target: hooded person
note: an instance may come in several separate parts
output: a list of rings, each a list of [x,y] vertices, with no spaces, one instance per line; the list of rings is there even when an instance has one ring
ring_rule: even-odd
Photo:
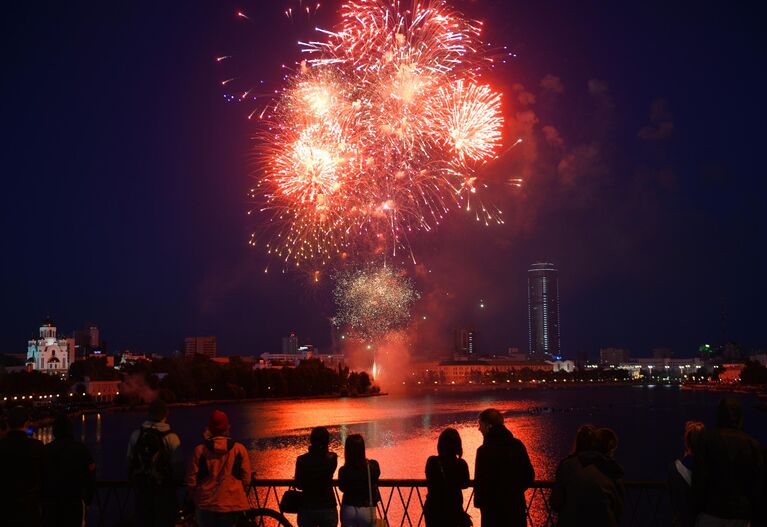
[[[731,397],[725,397],[720,402],[717,412],[717,428],[703,431],[696,453],[696,466],[692,476],[692,492],[696,508],[699,512],[696,525],[703,527],[746,527],[758,517],[762,499],[762,491],[764,472],[764,463],[761,446],[754,438],[743,432],[743,415],[739,400]]]
[[[196,507],[196,519],[199,527],[214,527],[233,526],[250,506],[247,496],[247,486],[251,477],[251,466],[247,450],[242,444],[233,440],[229,435],[230,427],[227,414],[220,410],[215,410],[211,415],[202,443],[196,446],[186,474],[185,484],[189,490]]]

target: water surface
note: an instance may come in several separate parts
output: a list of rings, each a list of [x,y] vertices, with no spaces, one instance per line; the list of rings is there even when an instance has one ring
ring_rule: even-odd
[[[473,475],[474,454],[482,439],[477,427],[477,415],[483,408],[496,407],[504,413],[508,428],[526,445],[539,479],[552,479],[558,461],[569,452],[575,430],[584,422],[613,428],[621,438],[616,458],[625,467],[627,479],[665,479],[668,464],[681,453],[681,439],[685,420],[697,419],[711,426],[720,394],[684,391],[668,386],[640,387],[615,387],[503,390],[480,392],[439,392],[362,398],[232,403],[215,406],[229,413],[233,436],[248,448],[255,471],[261,478],[289,478],[293,476],[295,458],[306,450],[308,433],[313,426],[327,426],[332,436],[331,448],[343,456],[343,442],[350,433],[362,433],[368,446],[368,456],[381,462],[383,478],[423,478],[426,458],[435,453],[438,434],[448,425],[458,429],[463,439],[464,454]],[[93,452],[98,464],[99,477],[103,479],[125,479],[127,441],[131,431],[140,425],[145,416],[135,412],[116,412],[86,416],[76,424],[76,431]],[[188,455],[201,438],[213,406],[172,407],[170,422],[181,438],[183,451]],[[747,430],[764,444],[767,440],[767,414],[755,410],[756,397],[742,395]]]

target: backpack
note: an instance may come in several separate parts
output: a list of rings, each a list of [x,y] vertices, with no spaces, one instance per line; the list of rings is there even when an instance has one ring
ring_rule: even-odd
[[[141,486],[164,486],[172,484],[172,471],[170,453],[165,444],[165,438],[171,431],[161,432],[152,428],[142,428],[138,438],[132,450],[132,456],[130,462],[130,479],[133,484]]]
[[[207,459],[204,450],[198,460],[198,470],[196,478],[196,485],[200,485],[211,476],[207,463]],[[245,476],[242,467],[242,455],[238,452],[235,456],[235,460],[232,467],[232,476],[237,479],[244,481]],[[231,451],[235,444],[234,440],[230,438],[227,441],[227,456]],[[213,444],[211,440],[206,440],[205,443],[207,450],[213,451]]]

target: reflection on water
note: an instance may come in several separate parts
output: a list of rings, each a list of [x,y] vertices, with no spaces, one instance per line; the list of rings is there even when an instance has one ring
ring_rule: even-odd
[[[482,440],[476,421],[480,410],[493,406],[504,412],[508,428],[526,445],[539,480],[553,477],[557,462],[568,452],[576,428],[586,422],[613,427],[621,438],[617,456],[631,479],[664,479],[669,462],[681,453],[680,437],[686,419],[699,419],[710,423],[719,395],[680,391],[675,388],[618,387],[591,389],[579,388],[471,393],[448,392],[420,395],[250,403],[219,405],[229,414],[233,437],[243,442],[250,452],[254,468],[260,478],[292,478],[296,456],[306,451],[308,434],[313,426],[327,426],[332,434],[331,448],[343,456],[343,443],[349,434],[362,433],[368,446],[368,456],[381,462],[383,478],[423,478],[425,461],[429,455],[435,454],[438,434],[447,426],[455,427],[462,435],[465,457],[473,472],[475,452]],[[123,479],[125,474],[125,452],[129,435],[144,419],[138,413],[107,413],[87,416],[76,423],[78,434],[92,450],[99,466],[99,476],[104,479]],[[183,451],[188,455],[199,440],[214,406],[172,407],[170,422],[181,438]],[[747,428],[763,442],[767,435],[767,427],[749,400],[744,400]]]

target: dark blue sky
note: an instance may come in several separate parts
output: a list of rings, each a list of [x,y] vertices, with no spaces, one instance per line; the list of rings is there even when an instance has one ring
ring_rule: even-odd
[[[764,241],[764,43],[754,8],[731,3],[601,2],[456,1],[465,13],[483,20],[492,45],[508,45],[517,58],[493,74],[493,82],[505,91],[506,142],[523,136],[524,144],[487,169],[487,179],[498,186],[494,198],[508,216],[505,227],[480,228],[456,215],[436,235],[415,239],[420,261],[431,271],[425,277],[410,269],[425,297],[417,311],[432,315],[422,333],[435,336],[425,352],[436,353],[448,344],[453,326],[475,325],[484,351],[501,351],[511,344],[527,349],[526,269],[534,260],[549,259],[559,266],[563,349],[566,356],[608,345],[627,346],[641,356],[655,346],[671,346],[680,354],[690,354],[699,343],[720,341],[724,323],[725,336],[749,346],[767,345],[764,330],[767,252]],[[310,287],[303,276],[262,273],[267,258],[246,244],[257,222],[246,216],[253,129],[245,105],[225,102],[223,94],[264,81],[264,86],[278,87],[282,65],[298,60],[296,41],[315,25],[330,26],[336,18],[332,2],[324,3],[314,21],[291,23],[280,13],[296,1],[251,0],[240,2],[19,2],[2,16],[3,185],[0,352],[22,352],[41,319],[49,313],[67,333],[93,319],[112,348],[164,353],[175,349],[186,334],[216,334],[221,354],[246,354],[277,350],[280,336],[293,329],[321,346],[329,341],[330,283]],[[521,192],[502,184],[511,177],[525,177]],[[233,55],[227,63],[215,63],[218,55]],[[224,89],[221,79],[239,77]],[[233,16],[241,8],[252,20]]]

